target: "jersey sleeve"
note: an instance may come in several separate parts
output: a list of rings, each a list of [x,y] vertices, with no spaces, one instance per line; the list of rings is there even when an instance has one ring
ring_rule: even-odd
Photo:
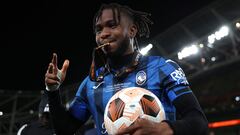
[[[207,135],[208,129],[208,122],[205,115],[202,110],[198,101],[191,89],[190,90],[189,84],[183,71],[179,66],[178,64],[171,60],[166,60],[160,70],[162,78],[162,86],[165,91],[167,95],[174,105],[175,106],[178,113],[181,117],[182,118],[175,121],[165,120],[170,126],[173,130],[174,134],[181,135]]]
[[[165,60],[163,65],[160,70],[160,75],[162,78],[162,83],[161,83],[163,88],[167,94],[170,100],[173,101],[178,97],[184,94],[190,93],[192,92],[189,86],[189,84],[187,80],[184,72],[180,66],[175,62],[171,60]]]
[[[89,80],[88,77],[81,83],[81,84],[74,98],[71,103],[69,108],[69,112],[76,118],[84,122],[86,122],[90,116],[90,113],[88,107],[87,92],[86,94],[87,90],[87,81]]]

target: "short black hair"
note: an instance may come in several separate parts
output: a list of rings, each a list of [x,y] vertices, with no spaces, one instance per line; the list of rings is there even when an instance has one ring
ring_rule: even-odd
[[[130,17],[133,21],[133,22],[136,26],[138,31],[136,37],[139,37],[140,38],[144,36],[147,38],[149,37],[150,33],[149,24],[153,24],[152,20],[150,19],[149,18],[149,17],[151,14],[144,12],[134,10],[129,7],[125,5],[121,5],[117,3],[112,3],[108,4],[102,4],[100,8],[96,14],[95,15],[93,21],[93,29],[95,32],[95,25],[98,20],[101,16],[104,9],[112,9],[113,13],[113,18],[116,19],[116,18],[116,16],[120,23],[121,16],[120,18],[120,13],[124,13]],[[135,38],[135,43],[138,50],[138,47],[137,38]],[[114,21],[118,22],[116,20]]]

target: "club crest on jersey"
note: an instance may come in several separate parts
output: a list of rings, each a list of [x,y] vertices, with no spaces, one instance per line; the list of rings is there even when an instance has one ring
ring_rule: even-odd
[[[177,81],[178,84],[183,84],[187,85],[188,83],[188,82],[184,73],[182,69],[180,68],[179,68],[170,74],[173,79],[173,80]]]
[[[146,81],[147,77],[145,72],[143,71],[139,71],[136,75],[136,83],[139,85],[143,85]]]

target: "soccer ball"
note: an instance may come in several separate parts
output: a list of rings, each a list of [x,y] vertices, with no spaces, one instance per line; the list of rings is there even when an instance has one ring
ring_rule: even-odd
[[[154,122],[158,122],[158,123],[165,119],[165,112],[163,107],[159,99],[151,92],[145,89],[138,87],[130,87],[121,90],[111,97],[106,106],[104,113],[104,121],[105,127],[108,133],[112,135],[117,133],[120,130],[129,126],[134,123],[135,120],[140,117],[140,118],[144,118]]]

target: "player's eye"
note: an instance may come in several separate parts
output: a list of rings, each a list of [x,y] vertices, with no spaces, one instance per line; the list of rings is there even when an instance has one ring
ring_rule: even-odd
[[[108,27],[112,28],[113,29],[117,27],[119,25],[116,23],[117,22],[113,20],[108,22]]]
[[[97,26],[96,28],[95,26],[95,34],[100,34],[102,30],[102,28]]]

